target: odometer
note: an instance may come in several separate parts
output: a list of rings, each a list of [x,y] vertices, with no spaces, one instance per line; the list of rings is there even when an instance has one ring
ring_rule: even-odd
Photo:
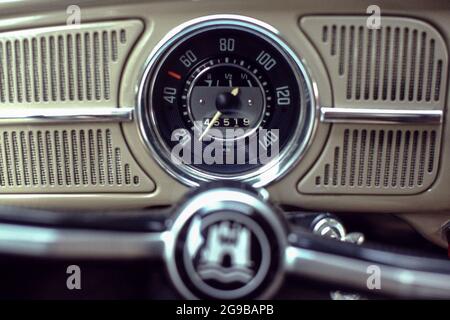
[[[310,136],[314,114],[311,86],[304,69],[299,60],[288,47],[274,34],[259,24],[234,19],[206,19],[202,22],[192,24],[166,41],[150,60],[140,92],[140,115],[141,127],[153,153],[162,165],[171,173],[185,181],[194,184],[199,181],[219,179],[231,179],[248,181],[256,185],[262,185],[280,176],[290,164],[297,160],[304,149]],[[270,176],[263,175],[271,168]]]

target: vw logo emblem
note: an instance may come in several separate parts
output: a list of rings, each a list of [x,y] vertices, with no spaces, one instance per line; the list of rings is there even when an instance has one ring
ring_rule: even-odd
[[[173,229],[173,244],[168,252],[169,273],[177,289],[187,298],[226,299],[237,299],[264,298],[269,290],[277,284],[281,274],[281,242],[282,236],[270,220],[276,218],[274,211],[271,217],[267,217],[247,202],[231,201],[225,201],[219,198],[208,198],[215,199],[213,204],[196,208],[188,205],[183,212],[189,212],[188,216],[179,215]],[[260,199],[256,198],[252,195],[240,192],[244,197],[249,196],[259,204]]]

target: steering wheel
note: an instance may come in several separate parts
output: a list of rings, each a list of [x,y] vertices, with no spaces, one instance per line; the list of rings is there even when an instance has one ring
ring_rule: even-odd
[[[0,252],[30,256],[66,258],[115,259],[154,258],[165,264],[170,280],[181,296],[188,299],[266,299],[274,296],[287,274],[340,284],[362,291],[377,288],[385,294],[403,298],[450,298],[450,261],[362,244],[357,241],[341,241],[345,235],[339,224],[330,217],[322,218],[319,224],[315,221],[313,231],[307,218],[288,219],[283,211],[271,203],[263,189],[258,190],[243,184],[226,182],[207,183],[187,195],[180,205],[168,209],[126,212],[66,212],[58,212],[12,207],[0,207]],[[298,223],[299,219],[308,223]]]

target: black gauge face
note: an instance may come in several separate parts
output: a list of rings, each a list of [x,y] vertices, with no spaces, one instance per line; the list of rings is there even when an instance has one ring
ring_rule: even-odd
[[[206,179],[239,177],[257,171],[269,163],[276,163],[280,156],[305,126],[306,112],[306,104],[310,102],[305,86],[305,82],[295,64],[288,56],[281,46],[265,35],[244,27],[223,25],[207,28],[199,28],[174,41],[161,53],[146,81],[144,93],[144,112],[148,115],[146,129],[154,144],[154,148],[169,166],[184,168],[192,175]]]

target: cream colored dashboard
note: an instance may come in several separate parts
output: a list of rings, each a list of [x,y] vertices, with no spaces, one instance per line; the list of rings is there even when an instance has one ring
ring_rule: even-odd
[[[383,1],[377,5],[381,8],[381,29],[366,28],[370,1],[342,0],[336,9],[331,10],[328,1],[247,1],[79,1],[74,9],[72,1],[11,1],[0,5],[0,204],[60,208],[136,208],[175,204],[189,188],[162,167],[144,141],[136,113],[139,104],[137,93],[149,58],[170,32],[189,21],[215,15],[256,19],[271,26],[301,60],[313,82],[316,106],[312,137],[303,156],[290,167],[288,172],[267,185],[272,201],[306,209],[339,212],[375,212],[395,213],[405,218],[436,241],[442,243],[440,227],[450,219],[450,141],[448,137],[448,57],[450,4],[446,1]],[[81,20],[81,25],[66,25],[78,8]]]

